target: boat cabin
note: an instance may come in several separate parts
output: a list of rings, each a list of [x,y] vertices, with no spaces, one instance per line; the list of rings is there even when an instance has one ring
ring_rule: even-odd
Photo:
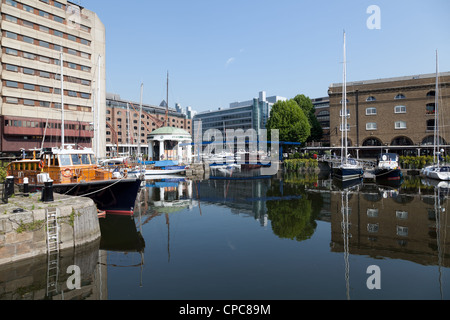
[[[92,149],[85,149],[79,150],[69,147],[62,149],[58,148],[44,149],[39,159],[24,159],[11,162],[8,166],[7,171],[9,176],[13,176],[15,184],[23,184],[24,178],[28,178],[30,184],[38,184],[52,179],[54,184],[76,183],[100,180],[108,180],[112,178],[112,174],[110,171],[101,169],[96,163],[95,157]]]

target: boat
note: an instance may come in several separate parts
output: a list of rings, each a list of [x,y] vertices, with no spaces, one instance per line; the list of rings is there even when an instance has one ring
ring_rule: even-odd
[[[400,168],[399,162],[399,158],[398,154],[392,153],[382,153],[379,157],[377,162],[377,166],[375,168],[374,173],[376,177],[376,180],[393,181],[402,180],[403,174]]]
[[[179,166],[177,161],[165,160],[161,161],[156,161],[152,162],[151,167],[145,169],[145,175],[147,176],[156,175],[177,174],[183,173],[187,170],[187,166]]]
[[[51,183],[54,192],[65,195],[89,197],[96,203],[98,209],[109,214],[132,215],[137,195],[141,182],[139,178],[125,178],[116,175],[112,172],[103,168],[96,164],[93,150],[89,148],[75,149],[70,144],[62,148],[43,149],[38,160],[34,154],[33,159],[23,159],[9,163],[7,170],[8,176],[14,177],[14,183],[20,186],[24,184],[24,179],[27,178],[30,190],[35,191],[43,190],[46,183]]]
[[[343,181],[347,181],[357,179],[361,179],[364,173],[362,165],[354,159],[349,158],[348,151],[348,138],[347,121],[348,117],[347,108],[346,77],[346,37],[344,32],[344,63],[343,77],[342,108],[340,116],[341,116],[341,159],[340,163],[333,165],[332,173],[334,178]]]
[[[438,65],[438,53],[436,50],[436,74],[435,109],[435,114],[434,137],[434,164],[425,167],[421,170],[420,174],[424,177],[433,179],[446,181],[450,181],[450,165],[441,165],[441,161],[444,150],[440,148],[439,120],[439,107],[438,109],[439,101],[439,81],[438,74],[439,76]]]

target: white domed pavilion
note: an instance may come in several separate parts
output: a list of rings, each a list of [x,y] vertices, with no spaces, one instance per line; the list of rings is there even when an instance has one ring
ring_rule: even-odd
[[[180,163],[190,163],[192,158],[192,145],[191,147],[192,139],[191,134],[182,129],[173,127],[163,127],[153,131],[149,136],[149,159],[155,161],[168,160],[177,161]]]

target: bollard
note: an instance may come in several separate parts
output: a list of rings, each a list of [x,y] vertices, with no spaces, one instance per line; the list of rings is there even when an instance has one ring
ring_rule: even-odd
[[[12,176],[8,176],[7,178],[6,176],[5,187],[6,197],[10,198],[13,194],[14,196],[14,177]]]
[[[41,201],[44,202],[52,202],[54,201],[53,194],[53,180],[49,180],[45,182],[44,181],[44,186],[42,190],[42,194]]]
[[[29,195],[29,180],[26,176],[24,179],[23,186],[23,195],[26,197],[30,196]]]

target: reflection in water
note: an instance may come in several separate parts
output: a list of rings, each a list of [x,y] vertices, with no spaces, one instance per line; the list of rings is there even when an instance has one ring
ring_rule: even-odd
[[[101,235],[100,250],[100,255],[105,259],[101,264],[108,267],[115,268],[128,268],[139,267],[141,275],[140,282],[140,286],[142,286],[142,273],[144,265],[144,255],[145,241],[142,236],[141,232],[138,232],[134,219],[127,216],[121,216],[109,215],[104,219],[100,220]]]
[[[344,273],[346,288],[346,297],[350,300],[350,256],[367,257],[373,259],[389,259],[413,262],[420,265],[447,268],[449,264],[448,247],[449,243],[445,236],[448,225],[445,212],[447,204],[446,189],[438,188],[414,178],[407,177],[402,185],[386,185],[357,181],[352,185],[340,185],[331,180],[319,180],[317,175],[286,174],[278,177],[261,177],[251,176],[246,178],[241,175],[232,177],[229,175],[202,181],[191,181],[184,179],[176,181],[151,181],[143,191],[147,200],[141,203],[142,213],[147,214],[146,223],[158,215],[166,215],[168,253],[170,249],[170,214],[198,207],[201,215],[201,205],[211,205],[229,208],[232,214],[251,217],[260,222],[261,226],[270,226],[273,234],[282,239],[288,239],[301,242],[312,239],[317,229],[318,220],[329,224],[331,233],[330,252],[344,254]]]
[[[59,263],[59,271],[55,286],[55,291],[48,290],[47,286],[54,280],[48,278],[49,273],[46,254],[40,257],[0,266],[0,300],[98,300],[107,299],[106,272],[99,264],[99,242],[97,241],[82,248],[64,250],[60,252]],[[81,289],[71,290],[67,288],[67,281],[72,274],[66,272],[71,265],[75,265],[80,268],[81,282]]]
[[[445,297],[445,274],[449,266],[447,231],[448,186],[433,184],[415,177],[406,177],[402,185],[385,185],[364,182],[349,186],[338,185],[328,178],[320,178],[316,175],[286,174],[273,177],[261,177],[243,171],[196,181],[174,176],[149,180],[138,196],[134,218],[110,216],[101,220],[102,240],[88,247],[61,253],[57,296],[46,297],[47,271],[46,257],[0,267],[0,299],[104,299],[111,298],[162,299],[336,299],[411,298],[441,298]],[[366,267],[373,264],[383,266],[383,290],[369,291],[366,286]],[[74,264],[82,268],[82,290],[68,290],[65,282],[70,275],[65,273],[68,266]],[[415,281],[420,281],[420,290],[413,286]],[[139,274],[139,284],[133,279]]]

